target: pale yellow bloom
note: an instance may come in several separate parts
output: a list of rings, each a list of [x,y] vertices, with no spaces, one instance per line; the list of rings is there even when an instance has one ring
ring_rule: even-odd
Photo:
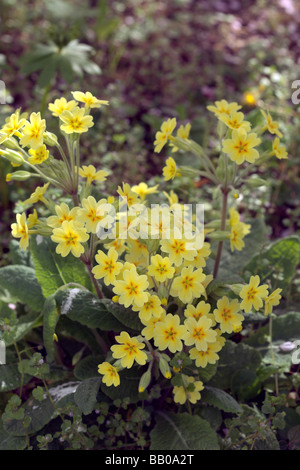
[[[82,102],[85,104],[86,108],[99,108],[103,105],[109,105],[109,101],[104,100],[100,100],[98,99],[89,92],[88,92],[75,91],[71,92],[76,101]]]

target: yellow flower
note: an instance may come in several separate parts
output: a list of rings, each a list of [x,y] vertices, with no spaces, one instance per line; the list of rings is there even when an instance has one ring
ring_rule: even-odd
[[[154,337],[154,331],[155,327],[158,322],[162,322],[165,320],[166,314],[165,310],[163,308],[163,310],[160,317],[157,317],[151,316],[149,320],[144,320],[146,319],[142,318],[141,321],[145,327],[141,332],[142,336],[149,341],[150,340]]]
[[[64,220],[60,228],[55,228],[51,237],[52,241],[59,244],[56,248],[56,252],[62,256],[62,257],[66,257],[70,252],[76,257],[80,257],[84,252],[84,248],[82,244],[88,240],[89,236],[84,228],[74,225],[73,221]]]
[[[10,137],[11,137],[16,133],[25,125],[26,121],[26,119],[22,118],[20,118],[20,110],[17,110],[16,112],[6,119],[6,123],[5,124],[1,129],[1,133],[5,134],[4,135],[0,137],[0,144],[2,143]]]
[[[241,307],[237,299],[230,301],[227,296],[223,296],[222,298],[218,300],[217,304],[217,308],[213,311],[216,321],[220,324],[220,328],[223,333],[232,333],[236,327],[240,325],[244,319],[243,315],[238,313]]]
[[[94,181],[102,182],[105,181],[109,173],[107,171],[103,170],[99,170],[97,171],[95,167],[92,165],[87,166],[83,165],[82,168],[79,168],[79,175],[82,177],[87,179],[87,184],[89,185]]]
[[[219,342],[215,341],[217,342],[207,344],[207,348],[205,351],[201,350],[199,350],[195,347],[191,348],[189,352],[190,358],[195,361],[196,366],[199,367],[205,368],[208,364],[214,364],[218,361],[219,357],[220,356],[216,353],[218,352],[222,349],[222,345]]]
[[[155,144],[154,152],[159,153],[170,138],[177,124],[176,118],[172,118],[174,119],[169,119],[166,121],[162,123],[160,131],[157,132],[155,137],[154,146]]]
[[[100,100],[98,99],[89,92],[88,92],[75,91],[71,92],[76,101],[82,102],[84,103],[86,108],[99,108],[103,105],[109,105],[109,101],[104,100]]]
[[[173,391],[174,396],[174,400],[175,402],[180,404],[184,404],[187,400],[193,404],[200,400],[201,396],[200,391],[204,390],[203,382],[199,381],[196,381],[194,377],[189,377],[183,376],[183,380],[185,379],[187,383],[187,387],[181,386],[174,386]],[[192,391],[189,388],[191,383],[194,386]]]
[[[156,186],[150,188],[146,183],[142,182],[138,184],[140,185],[136,185],[132,187],[132,191],[136,193],[141,198],[142,202],[146,197],[149,194],[157,193],[158,191],[157,192],[158,185],[154,185]]]
[[[280,300],[282,296],[280,295],[282,291],[282,289],[278,288],[276,290],[272,292],[269,296],[264,299],[265,304],[265,308],[264,312],[266,316],[267,315],[271,314],[273,310],[273,306],[275,306],[279,305]]]
[[[160,318],[164,310],[161,305],[161,301],[157,295],[150,295],[148,292],[148,300],[146,301],[142,307],[138,307],[134,305],[133,304],[132,310],[134,311],[138,311],[139,313],[139,318],[143,321],[149,321],[152,316],[157,317],[155,318]]]
[[[29,151],[28,153],[32,156],[28,158],[29,163],[34,164],[32,165],[39,164],[40,164],[47,159],[48,159],[49,155],[49,152],[44,144],[43,145],[35,149],[29,149]]]
[[[104,218],[107,224],[113,223],[113,217],[105,212],[104,208],[107,203],[106,199],[102,199],[97,202],[93,196],[89,196],[89,197],[82,200],[82,208],[78,209],[77,217],[77,221],[81,223],[81,224],[85,224],[87,232],[91,232],[95,234],[97,233],[97,229],[98,225]]]
[[[197,321],[204,316],[210,319],[213,327],[216,324],[214,316],[212,313],[209,313],[212,306],[204,301],[200,301],[197,305],[198,306],[194,306],[191,304],[187,305],[186,309],[184,310],[184,314],[186,318],[193,318]]]
[[[59,117],[62,113],[63,111],[68,110],[66,111],[71,111],[75,108],[76,104],[75,100],[68,101],[63,97],[55,100],[54,103],[50,103],[48,106],[49,110],[51,111],[53,116]]]
[[[185,126],[181,125],[177,131],[177,137],[179,137],[185,140],[188,140],[191,128],[191,124],[189,123],[188,122]],[[172,152],[174,152],[178,151],[178,147],[177,147],[172,143],[171,142]]]
[[[231,251],[234,251],[234,249],[241,251],[245,244],[243,240],[244,236],[245,236],[244,231],[243,223],[239,222],[237,222],[231,226],[231,230],[230,237],[229,235],[230,241]]]
[[[238,112],[234,111],[230,115],[224,114],[219,115],[219,119],[223,122],[230,128],[234,130],[241,129],[246,130],[244,131],[249,132],[251,128],[251,124],[247,121],[244,121],[244,115],[242,112]]]
[[[183,337],[184,343],[188,346],[194,345],[199,350],[206,350],[208,346],[208,343],[212,343],[216,341],[217,334],[212,328],[212,321],[205,316],[203,316],[198,320],[192,317],[187,318],[184,323],[187,328],[187,331]]]
[[[93,267],[92,271],[96,279],[104,278],[104,282],[106,286],[110,285],[116,280],[116,276],[120,273],[122,267],[122,263],[117,261],[118,257],[118,254],[114,248],[110,248],[107,254],[100,250],[99,250],[95,257],[96,261],[97,261],[97,265]]]
[[[180,266],[184,260],[191,261],[194,259],[197,254],[196,249],[189,249],[190,241],[183,238],[179,239],[172,238],[170,239],[165,239],[161,240],[161,252],[168,253],[170,261],[176,265],[174,266]]]
[[[104,362],[98,365],[98,373],[103,375],[102,382],[108,386],[114,385],[116,388],[120,383],[120,378],[117,369],[108,362]]]
[[[172,279],[174,277],[175,269],[172,265],[171,260],[167,257],[162,258],[162,256],[158,254],[154,256],[151,256],[151,263],[148,268],[148,274],[153,277],[156,281],[161,282],[165,282],[167,278],[168,279]]]
[[[147,356],[145,352],[140,350],[145,347],[145,344],[138,341],[137,337],[130,337],[127,332],[121,332],[121,334],[115,338],[119,345],[113,345],[111,348],[112,354],[115,359],[120,359],[122,367],[127,368],[131,368],[135,360],[139,365],[144,365],[147,360]]]
[[[120,198],[124,199],[124,203],[127,203],[128,207],[129,207],[134,204],[136,204],[140,202],[140,199],[136,192],[134,192],[128,183],[123,183],[122,188],[119,185],[118,188],[117,193],[122,197]]]
[[[175,178],[176,174],[178,177],[180,174],[177,170],[177,168],[176,163],[172,157],[169,157],[166,161],[166,165],[167,166],[163,167],[163,172],[164,180],[167,181]]]
[[[206,242],[204,242],[202,247],[201,248],[196,250],[196,255],[192,261],[189,261],[185,260],[184,264],[187,266],[191,265],[196,268],[202,268],[206,266],[206,260],[209,256],[211,252],[210,248],[210,244]]]
[[[45,199],[44,195],[50,183],[49,182],[45,184],[42,187],[38,186],[28,199],[23,202],[26,204],[33,204],[38,202],[39,201],[44,202],[42,203],[47,203],[46,199]]]
[[[181,351],[183,347],[182,339],[186,331],[186,325],[180,325],[180,317],[177,315],[168,314],[166,315],[165,319],[156,323],[154,329],[154,340],[155,346],[159,348],[159,350],[164,350],[168,348],[170,352],[174,353],[177,351]]]
[[[263,301],[268,295],[268,287],[266,284],[259,286],[260,281],[260,277],[257,275],[251,277],[248,285],[243,286],[239,294],[239,295],[242,300],[241,304],[241,308],[247,313],[251,312],[252,306],[255,310],[259,310],[263,305]]]
[[[278,137],[276,137],[273,142],[272,147],[272,154],[273,154],[279,159],[287,159],[288,157],[287,150],[286,152],[286,148],[282,143],[281,145],[280,141]]]
[[[253,163],[259,158],[259,153],[254,147],[260,144],[261,140],[257,136],[255,133],[248,134],[242,130],[233,130],[231,138],[223,140],[223,146],[222,150],[227,154],[229,154],[230,159],[235,162],[239,165],[245,161]]]
[[[79,208],[75,207],[70,210],[67,204],[65,203],[61,203],[60,205],[56,205],[55,207],[55,211],[57,215],[54,215],[47,218],[47,223],[50,227],[54,228],[58,228],[61,227],[62,223],[65,221],[69,221],[69,222],[73,221],[75,224],[76,220],[76,216],[78,212]]]
[[[93,126],[93,117],[89,115],[85,115],[85,108],[74,107],[71,111],[66,110],[61,113],[60,118],[64,124],[61,125],[61,130],[68,134],[77,133],[82,133],[87,132],[89,128]]]
[[[16,238],[20,238],[20,247],[22,250],[26,250],[28,246],[29,242],[28,224],[27,223],[25,211],[24,213],[16,215],[16,223],[11,224],[11,228],[12,236]]]
[[[175,204],[178,204],[179,198],[178,200],[178,196],[173,192],[175,191],[171,190],[169,195],[168,193],[164,191],[163,194],[165,195],[169,202],[170,207],[171,206]]]
[[[172,285],[170,293],[174,297],[178,297],[183,303],[187,303],[191,302],[195,298],[199,298],[205,291],[205,290],[202,284],[206,277],[201,268],[197,269],[194,272],[192,266],[182,268],[180,276],[175,278]]]
[[[37,221],[38,223],[38,218],[36,209],[34,209],[33,213],[29,214],[27,221],[28,227],[29,229],[36,225]]]
[[[215,101],[215,106],[210,106],[212,105],[207,106],[207,109],[215,114],[217,117],[223,114],[225,114],[229,115],[241,109],[241,106],[234,102],[229,103],[224,99],[220,101]]]
[[[45,119],[41,119],[41,113],[32,113],[30,116],[30,121],[26,121],[22,130],[23,135],[20,140],[20,144],[24,147],[29,146],[33,149],[37,149],[43,145],[43,134],[46,129],[46,123]]]
[[[275,134],[280,138],[284,137],[283,136],[282,134],[279,130],[279,125],[277,121],[273,121],[273,120],[269,112],[267,113],[263,110],[261,110],[261,112],[264,117],[266,121],[266,126],[265,124],[264,130],[267,129],[271,134]]]
[[[123,280],[115,281],[113,291],[117,295],[119,295],[119,303],[125,306],[126,308],[133,304],[141,308],[148,299],[148,295],[145,291],[149,284],[146,275],[139,275],[137,272],[135,266],[130,269],[125,269],[123,273]]]

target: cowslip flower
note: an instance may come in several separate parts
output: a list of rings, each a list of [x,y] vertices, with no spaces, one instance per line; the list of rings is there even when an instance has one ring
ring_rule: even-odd
[[[137,193],[133,191],[129,184],[123,182],[123,183],[122,187],[118,186],[117,193],[121,196],[122,200],[122,202],[126,203],[129,207],[140,202],[140,199]]]
[[[64,110],[71,111],[76,107],[76,102],[73,100],[67,101],[66,98],[62,97],[60,98],[55,100],[54,103],[49,103],[48,108],[51,112],[53,116],[59,117],[62,113]]]
[[[87,232],[97,234],[97,229],[102,220],[106,226],[110,226],[114,221],[113,216],[107,213],[107,211],[105,210],[107,203],[106,199],[102,199],[98,201],[92,196],[87,197],[82,200],[82,208],[78,209],[77,217],[77,221],[86,227]]]
[[[182,139],[188,141],[189,136],[191,128],[191,124],[189,123],[188,122],[185,126],[183,125],[180,126],[177,131],[176,135]],[[172,153],[178,151],[178,147],[176,147],[171,141],[170,145],[172,148]]]
[[[261,140],[258,138],[256,133],[252,133],[248,134],[242,130],[233,130],[231,138],[224,140],[222,149],[224,153],[228,154],[231,160],[239,165],[246,161],[250,163],[254,163],[259,157],[259,153],[254,147],[260,144]]]
[[[33,204],[38,202],[39,201],[43,202],[43,203],[47,204],[47,201],[44,196],[47,190],[50,183],[49,182],[45,184],[42,187],[38,186],[28,199],[27,199],[23,202],[26,204]]]
[[[266,121],[266,123],[264,129],[265,130],[267,129],[271,134],[275,134],[280,138],[284,137],[283,136],[283,135],[279,130],[279,126],[278,122],[273,120],[269,112],[267,113],[263,110],[261,110],[261,112]]]
[[[95,257],[97,265],[93,267],[92,271],[96,279],[100,279],[103,278],[106,286],[111,285],[116,279],[116,277],[120,272],[122,268],[123,264],[117,261],[118,257],[118,254],[114,248],[110,248],[107,254],[100,250],[99,249]]]
[[[231,231],[229,237],[231,250],[233,253],[234,249],[240,251],[244,248],[245,244],[243,240],[243,239],[245,235],[244,230],[243,223],[239,222],[237,222],[231,226]]]
[[[51,237],[52,241],[58,244],[56,248],[56,253],[60,254],[62,257],[66,257],[70,252],[76,257],[80,257],[84,252],[84,248],[82,244],[88,240],[89,236],[86,231],[85,228],[74,225],[73,221],[68,221],[64,220],[60,228],[55,228]]]
[[[157,192],[158,185],[156,185],[152,187],[148,187],[148,186],[146,183],[142,182],[138,184],[140,185],[135,185],[131,188],[133,192],[135,192],[140,197],[142,201],[146,198],[147,195],[157,193],[158,191]]]
[[[151,316],[147,321],[145,318],[141,318],[141,321],[145,327],[142,329],[141,333],[144,338],[149,341],[149,340],[153,339],[154,335],[154,331],[156,324],[160,322],[164,322],[164,321],[166,317],[166,312],[163,308],[163,310],[160,316],[160,317]]]
[[[164,180],[166,181],[173,180],[177,174],[178,177],[180,174],[177,169],[177,166],[175,160],[171,157],[169,157],[166,161],[162,171],[163,171]]]
[[[217,334],[212,328],[212,321],[205,316],[203,316],[198,320],[192,317],[187,318],[184,323],[188,331],[183,336],[184,343],[188,346],[194,345],[199,350],[206,350],[209,343],[215,342]]]
[[[99,170],[97,171],[95,167],[93,165],[89,165],[87,166],[83,165],[78,171],[79,175],[87,180],[87,184],[89,185],[94,181],[102,182],[106,180],[106,179],[109,174],[107,171],[103,170]]]
[[[224,296],[218,300],[217,304],[217,308],[213,312],[216,320],[220,325],[221,332],[226,333],[231,333],[239,326],[240,326],[244,318],[239,312],[241,307],[237,299],[230,301],[228,297]]]
[[[196,249],[190,249],[190,241],[183,238],[180,239],[173,238],[169,239],[164,239],[160,241],[161,247],[161,251],[168,254],[170,261],[176,266],[180,266],[184,260],[191,261],[194,259],[197,254]]]
[[[148,294],[144,291],[148,288],[149,284],[146,275],[139,275],[136,270],[135,265],[130,269],[125,269],[123,273],[123,280],[119,280],[115,281],[113,291],[115,294],[119,296],[119,303],[125,306],[126,308],[133,304],[141,308],[148,299]]]
[[[155,145],[154,152],[159,153],[168,141],[172,135],[172,133],[174,130],[177,124],[176,118],[169,118],[168,120],[162,123],[160,131],[156,132],[154,144]]]
[[[130,337],[128,333],[123,331],[120,335],[115,337],[116,341],[120,344],[111,346],[112,356],[116,359],[120,359],[122,367],[127,368],[131,368],[135,360],[139,365],[144,365],[147,360],[147,356],[145,352],[140,350],[145,348],[145,344],[139,341],[137,337]]]
[[[174,400],[175,402],[180,404],[184,404],[187,400],[193,404],[200,400],[201,396],[200,391],[202,391],[204,388],[203,382],[195,380],[195,378],[193,377],[188,377],[184,376],[183,379],[185,378],[187,382],[187,387],[181,386],[174,386],[173,388]],[[194,385],[193,386],[193,389],[189,390],[190,384]]]
[[[232,102],[228,103],[224,98],[223,100],[214,102],[215,106],[210,105],[206,107],[208,108],[207,109],[212,112],[218,117],[221,115],[225,114],[229,115],[239,110],[242,106],[235,102]]]
[[[205,316],[205,317],[210,319],[213,327],[216,324],[214,316],[210,311],[212,306],[204,301],[201,301],[195,306],[189,303],[184,311],[184,314],[186,318],[194,318],[197,322],[201,317]]]
[[[273,310],[273,306],[275,306],[279,305],[279,301],[280,303],[282,289],[278,288],[276,290],[272,292],[269,296],[264,299],[264,304],[265,306],[264,311],[265,315],[267,315],[271,314]]]
[[[35,149],[29,149],[29,152],[27,152],[31,155],[28,159],[29,163],[33,164],[34,165],[43,163],[44,161],[48,159],[49,155],[49,149],[48,151],[46,147],[43,143],[43,145]]]
[[[164,350],[168,348],[170,352],[174,353],[182,350],[183,346],[182,338],[186,332],[186,325],[180,325],[180,316],[176,315],[169,314],[166,315],[165,319],[156,323],[154,329],[154,342],[155,346],[159,348],[159,350]]]
[[[206,260],[209,256],[211,252],[210,245],[209,243],[205,242],[204,242],[202,247],[200,249],[196,249],[196,254],[193,260],[191,261],[184,260],[184,265],[188,266],[191,265],[196,268],[202,268],[206,266]]]
[[[220,120],[225,123],[228,127],[234,130],[241,129],[242,129],[247,132],[249,132],[251,128],[251,126],[250,122],[244,120],[244,115],[242,112],[238,112],[234,111],[230,115],[224,114],[219,115],[219,120]]]
[[[16,238],[20,238],[20,247],[22,250],[26,250],[28,246],[29,242],[29,234],[27,221],[25,212],[21,213],[23,214],[17,214],[16,217],[16,223],[11,224],[11,230],[12,236]]]
[[[23,135],[20,140],[20,143],[22,147],[30,146],[33,150],[43,145],[43,134],[46,129],[46,123],[45,119],[41,119],[41,114],[33,112],[30,116],[30,120],[26,121],[22,129],[22,133]]]
[[[203,272],[201,268],[197,269],[194,272],[192,266],[182,268],[180,276],[176,277],[173,282],[170,293],[174,297],[178,297],[183,303],[187,303],[191,302],[194,298],[198,298],[206,291],[202,283],[205,279],[206,276]]]
[[[247,313],[251,312],[252,306],[255,310],[259,310],[263,305],[263,301],[268,295],[268,286],[265,284],[260,286],[260,277],[257,275],[250,277],[249,284],[245,285],[240,291],[239,295],[242,300],[241,304],[241,308]]]
[[[25,125],[26,121],[26,119],[20,117],[20,110],[15,111],[10,117],[6,118],[6,121],[4,125],[1,129],[1,133],[5,135],[0,137],[0,144],[4,142],[6,140],[14,135],[14,134],[19,132],[21,128]]]
[[[105,100],[100,100],[98,99],[89,92],[88,91],[84,93],[85,92],[77,91],[72,91],[71,93],[76,101],[82,102],[84,103],[86,108],[99,108],[103,105],[109,105],[109,101]]]
[[[215,364],[219,359],[219,355],[217,354],[222,348],[222,344],[221,346],[220,342],[216,341],[216,342],[207,344],[207,348],[204,352],[204,350],[199,350],[195,347],[191,348],[189,352],[190,358],[195,361],[196,366],[199,367],[205,368],[208,364]]]
[[[76,225],[76,218],[78,211],[79,207],[75,207],[71,209],[69,207],[66,203],[61,203],[60,205],[56,205],[55,208],[56,215],[50,216],[47,219],[47,223],[50,227],[55,228],[59,228],[65,220],[70,222],[73,221]]]
[[[167,257],[162,257],[161,255],[157,254],[153,256],[151,256],[151,262],[148,268],[148,274],[153,277],[158,282],[165,282],[167,278],[168,279],[172,279],[174,277],[175,269],[172,265],[171,260]]]
[[[142,307],[138,307],[134,305],[133,304],[132,310],[134,311],[138,311],[139,317],[142,321],[147,321],[153,316],[159,319],[164,311],[163,307],[162,307],[160,298],[156,295],[152,295],[148,293],[148,300],[144,303]]]
[[[280,141],[278,137],[276,137],[273,142],[272,147],[272,154],[273,154],[279,159],[286,159],[288,158],[288,154],[284,145],[280,143]]]
[[[85,114],[85,109],[83,108],[76,107],[70,111],[66,110],[61,113],[59,117],[64,124],[60,125],[61,130],[67,134],[78,133],[80,134],[88,131],[89,128],[93,126],[93,117]]]
[[[98,365],[98,373],[103,375],[102,382],[108,386],[114,385],[115,387],[119,386],[120,382],[120,378],[117,369],[112,365],[108,362],[104,362]]]

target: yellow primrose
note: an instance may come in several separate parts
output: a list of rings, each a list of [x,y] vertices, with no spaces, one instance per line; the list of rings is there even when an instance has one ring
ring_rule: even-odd
[[[131,368],[135,360],[139,365],[144,365],[147,360],[147,356],[145,352],[140,350],[145,348],[145,344],[138,341],[137,337],[130,337],[128,333],[123,331],[120,335],[115,337],[116,341],[120,344],[111,346],[112,355],[116,359],[120,359],[122,367],[127,368]]]
[[[185,126],[183,125],[180,126],[177,131],[177,137],[179,137],[185,140],[188,140],[191,128],[191,124],[189,123],[188,122]],[[178,147],[177,147],[172,143],[171,142],[172,152],[174,152],[178,151]]]
[[[134,265],[131,269],[125,269],[123,273],[123,280],[119,280],[115,281],[113,291],[115,294],[119,296],[119,303],[125,306],[126,308],[133,304],[141,308],[148,299],[148,294],[144,291],[148,288],[149,284],[146,275],[139,275],[136,270]]]
[[[184,260],[191,261],[194,259],[197,254],[196,249],[190,249],[190,245],[191,245],[190,241],[183,238],[179,239],[172,238],[170,239],[164,239],[160,241],[161,247],[161,251],[168,254],[170,261],[176,266],[180,266]]]
[[[21,213],[23,214],[17,214],[16,217],[16,223],[11,224],[11,230],[12,236],[16,238],[20,238],[20,247],[22,250],[26,250],[28,246],[29,242],[29,234],[27,221],[25,212]]]
[[[104,170],[99,170],[97,171],[95,167],[93,165],[89,165],[87,166],[83,165],[78,171],[80,176],[87,179],[87,184],[89,185],[94,181],[102,182],[106,180],[106,179],[109,174],[110,173]]]
[[[187,318],[184,323],[187,329],[187,331],[183,337],[184,343],[188,346],[195,345],[196,349],[206,351],[208,346],[208,343],[212,343],[216,341],[217,334],[212,328],[212,321],[207,316],[203,316],[197,320],[192,317]]]
[[[177,195],[175,194],[173,190],[171,190],[169,195],[168,193],[164,191],[163,194],[165,195],[169,202],[170,207],[171,206],[175,204],[178,204],[179,200]]]
[[[47,204],[47,200],[45,199],[44,195],[47,190],[50,183],[49,182],[45,184],[42,187],[38,186],[28,199],[24,201],[24,204],[33,204],[38,202],[39,201],[43,202],[43,203]]]
[[[102,382],[108,386],[114,385],[116,387],[120,385],[120,378],[117,369],[108,362],[104,362],[98,365],[98,373],[103,375]]]
[[[264,311],[265,315],[267,315],[271,314],[273,310],[273,306],[275,306],[279,305],[279,301],[280,303],[282,289],[278,288],[276,290],[272,292],[269,296],[264,299],[265,307]]]
[[[193,384],[194,388],[191,392],[187,387],[181,386],[174,386],[173,390],[174,398],[175,403],[184,404],[187,400],[193,404],[200,400],[201,396],[200,391],[202,391],[204,388],[203,382],[195,380],[195,378],[193,377],[185,377],[188,384]]]
[[[212,321],[211,322],[212,326],[215,326],[216,322],[214,316],[211,312],[210,314],[211,305],[205,302],[205,301],[201,301],[195,306],[189,303],[184,311],[184,314],[187,319],[189,318],[193,318],[197,321],[204,316]]]
[[[251,128],[251,126],[250,122],[246,121],[244,121],[244,115],[242,112],[238,112],[234,111],[230,115],[224,114],[219,115],[219,119],[223,122],[230,128],[234,130],[241,129],[246,130],[244,131],[249,132]]]
[[[152,295],[148,293],[148,299],[144,304],[142,307],[138,307],[134,305],[133,304],[132,310],[134,311],[138,311],[139,313],[139,318],[143,321],[149,321],[149,319],[153,316],[159,318],[160,318],[164,310],[161,304],[160,298],[156,295]]]
[[[109,101],[104,100],[100,100],[98,99],[89,92],[74,91],[72,92],[71,92],[75,100],[84,103],[86,108],[99,108],[103,105],[109,105]]]
[[[182,339],[186,331],[186,325],[180,325],[180,317],[177,315],[173,315],[169,313],[163,320],[156,323],[154,329],[154,342],[155,346],[159,348],[159,350],[164,350],[168,348],[170,352],[174,353],[182,350],[183,346]]]
[[[73,100],[68,101],[63,97],[60,98],[55,100],[54,103],[49,103],[48,108],[51,112],[53,116],[59,117],[62,113],[64,110],[71,111],[76,107],[76,102]]]
[[[219,359],[219,355],[217,354],[222,348],[220,342],[216,342],[212,343],[208,343],[207,345],[207,349],[205,351],[201,350],[199,350],[195,347],[191,348],[189,352],[190,358],[195,361],[196,366],[199,367],[205,368],[208,364],[215,364]]]
[[[196,255],[193,260],[189,261],[185,260],[183,264],[187,266],[192,265],[196,268],[202,268],[206,266],[206,260],[209,256],[211,252],[210,245],[209,243],[205,242],[204,242],[202,247],[201,248],[196,250]]]
[[[273,142],[272,147],[272,154],[273,154],[279,159],[286,159],[288,158],[288,154],[284,145],[280,143],[280,141],[278,137],[276,137]]]
[[[46,145],[43,144],[43,145],[35,149],[29,149],[28,153],[31,155],[28,159],[29,163],[33,164],[33,165],[42,163],[49,158],[49,150],[47,150]]]
[[[231,230],[230,237],[229,235],[230,241],[231,251],[234,251],[234,249],[241,251],[245,244],[243,240],[244,236],[245,237],[243,224],[241,222],[237,222],[231,226]]]
[[[205,279],[206,276],[203,272],[201,268],[197,269],[194,272],[192,266],[182,268],[180,276],[176,277],[173,282],[170,293],[174,297],[178,297],[183,303],[187,303],[191,302],[195,298],[199,298],[205,291],[202,283]]]
[[[33,213],[29,214],[28,217],[27,221],[28,227],[29,229],[36,225],[36,224],[38,221],[38,217],[36,209],[35,210],[34,208]]]
[[[173,180],[177,174],[178,177],[180,174],[177,169],[177,167],[176,163],[172,157],[170,157],[166,160],[166,164],[163,168],[163,172],[164,180],[166,181]]]
[[[15,111],[10,117],[6,118],[6,121],[4,125],[1,129],[1,133],[5,134],[4,135],[0,137],[0,144],[4,142],[6,140],[11,137],[16,133],[25,125],[26,121],[26,119],[20,117],[20,110]]]
[[[118,254],[114,248],[110,248],[107,254],[100,250],[99,249],[95,257],[97,265],[93,267],[92,271],[96,279],[104,278],[104,282],[106,286],[112,284],[116,279],[116,277],[120,272],[122,268],[123,264],[117,261],[118,257]]]
[[[78,133],[80,134],[88,131],[89,128],[93,126],[93,117],[85,114],[85,109],[83,108],[76,107],[70,111],[66,110],[61,113],[60,118],[64,124],[60,125],[61,130],[67,134]]]
[[[165,320],[166,316],[166,312],[163,308],[163,310],[160,317],[151,316],[147,321],[145,318],[141,318],[141,321],[145,327],[141,332],[142,336],[147,340],[151,340],[154,336],[154,331],[155,327],[158,322],[162,322]]]
[[[273,120],[269,112],[267,113],[263,110],[261,110],[261,112],[264,117],[266,121],[266,126],[265,124],[264,130],[267,129],[271,134],[275,134],[280,138],[284,137],[283,136],[283,135],[279,130],[279,126],[278,122]]]
[[[70,252],[76,257],[80,257],[85,251],[82,243],[86,242],[90,238],[85,229],[85,228],[74,225],[73,221],[64,220],[60,228],[55,228],[51,237],[52,241],[59,244],[56,248],[56,252],[62,256],[62,257],[66,257]]]
[[[132,187],[132,191],[136,193],[140,197],[142,201],[146,198],[146,196],[150,194],[157,193],[158,191],[157,192],[158,185],[156,185],[152,187],[148,187],[148,186],[146,183],[142,182],[138,184],[140,185],[135,185]]]
[[[239,295],[242,300],[241,304],[241,308],[247,313],[251,312],[252,306],[255,310],[259,310],[263,305],[263,301],[268,295],[268,286],[265,284],[260,286],[260,277],[257,275],[251,277],[248,285],[243,286],[239,294]]]
[[[76,225],[76,216],[78,212],[79,208],[80,207],[75,207],[71,209],[69,207],[66,203],[61,203],[60,205],[56,205],[55,207],[55,211],[57,215],[49,216],[47,219],[47,223],[50,227],[55,228],[59,228],[65,220],[71,222],[69,221],[73,221]]]
[[[148,274],[153,277],[158,282],[165,282],[167,278],[168,279],[172,279],[174,277],[175,269],[172,265],[171,260],[167,257],[162,257],[161,255],[157,254],[153,256],[151,256],[151,263],[148,268]]]
[[[207,109],[212,112],[218,117],[221,115],[225,114],[229,115],[239,110],[242,106],[239,105],[235,102],[228,103],[224,98],[223,100],[219,101],[215,101],[215,106],[210,105],[206,107],[208,108]]]
[[[169,118],[168,120],[162,123],[160,131],[157,132],[155,137],[154,146],[155,144],[154,152],[159,153],[171,137],[174,130],[177,124],[176,118],[172,118],[172,119]]]
[[[46,129],[46,123],[45,119],[41,119],[41,114],[32,112],[30,116],[30,121],[26,121],[23,127],[22,132],[23,135],[20,140],[20,143],[22,147],[30,146],[33,149],[37,149],[43,145],[43,134]]]
[[[250,163],[254,163],[259,157],[259,153],[254,147],[260,144],[261,140],[257,136],[257,134],[253,133],[248,134],[242,130],[233,130],[231,138],[224,140],[222,149],[224,153],[229,154],[230,159],[239,165],[246,161]]]
[[[92,196],[87,197],[82,200],[82,208],[78,209],[77,217],[77,221],[81,223],[82,225],[85,224],[87,232],[90,232],[96,234],[99,227],[98,224],[101,224],[101,221],[105,222],[105,225],[112,224],[114,220],[112,215],[110,215],[104,210],[107,203],[106,199],[102,199],[98,201]]]
[[[121,197],[124,201],[122,202],[127,203],[128,207],[129,207],[140,202],[140,199],[137,193],[133,191],[129,184],[123,182],[122,189],[119,185],[117,192]]]
[[[223,333],[232,333],[237,326],[241,324],[244,319],[243,315],[238,313],[241,307],[237,299],[230,301],[228,297],[224,296],[218,300],[217,304],[217,308],[213,311],[216,321],[220,324],[220,328]]]

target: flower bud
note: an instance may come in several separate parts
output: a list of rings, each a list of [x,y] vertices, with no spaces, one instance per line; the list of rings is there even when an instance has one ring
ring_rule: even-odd
[[[2,145],[7,148],[13,150],[18,150],[20,147],[17,140],[15,138],[11,137],[4,141]]]
[[[54,134],[48,131],[47,131],[43,133],[43,140],[46,145],[51,146],[56,146],[58,143],[57,136]]]
[[[26,171],[17,171],[13,173],[8,173],[6,176],[6,181],[8,182],[13,180],[18,181],[24,181],[31,177],[33,174]]]
[[[5,158],[12,163],[19,164],[19,165],[25,162],[20,152],[18,152],[14,150],[8,149],[10,150],[0,150],[0,155],[1,155]]]
[[[169,365],[167,361],[164,357],[160,356],[159,363],[159,367],[160,371],[165,378],[170,379],[171,377],[171,373]]]
[[[151,373],[149,369],[141,376],[141,378],[139,384],[138,391],[139,389],[139,393],[141,393],[149,386],[151,379]]]

